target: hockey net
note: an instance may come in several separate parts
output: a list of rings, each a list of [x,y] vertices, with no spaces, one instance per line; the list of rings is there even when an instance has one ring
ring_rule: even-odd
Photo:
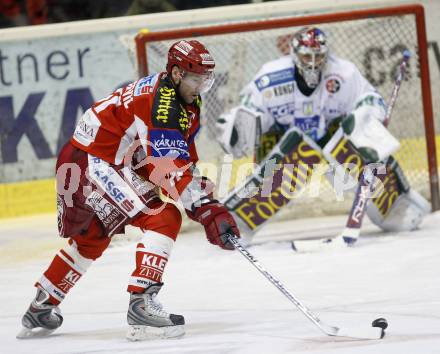
[[[202,120],[203,127],[198,142],[201,161],[214,163],[220,166],[223,162],[224,155],[216,140],[215,122],[219,115],[239,103],[239,91],[249,82],[264,63],[289,52],[289,36],[300,28],[307,25],[317,25],[328,34],[331,51],[338,56],[354,62],[367,79],[373,84],[387,101],[390,97],[397,69],[405,49],[411,50],[412,55],[406,80],[402,85],[393,113],[389,129],[401,141],[401,148],[395,156],[405,172],[412,187],[431,201],[434,210],[439,208],[434,122],[431,98],[423,7],[419,5],[411,5],[389,8],[364,10],[327,14],[310,15],[253,22],[246,22],[160,32],[138,33],[136,40],[139,76],[164,70],[169,46],[179,39],[197,38],[209,49],[216,62],[216,80],[213,88],[203,97]],[[302,216],[305,210],[312,214],[342,213],[351,206],[351,199],[335,204],[335,195],[331,187],[324,182],[319,198],[301,198],[289,214]],[[298,207],[298,203],[309,204],[311,208]],[[435,124],[440,127],[439,116]],[[238,182],[233,180],[231,186]]]

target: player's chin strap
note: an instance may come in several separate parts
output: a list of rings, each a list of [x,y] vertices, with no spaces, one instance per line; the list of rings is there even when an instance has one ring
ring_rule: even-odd
[[[317,315],[312,312],[293,295],[280,281],[261,265],[259,261],[241,244],[236,236],[227,232],[222,237],[226,238],[234,247],[237,250],[264,276],[288,299],[315,325],[325,334],[331,336],[347,337],[359,339],[379,339],[384,337],[387,324],[386,319],[377,319],[373,321],[372,327],[364,326],[349,328],[338,327],[325,324]]]

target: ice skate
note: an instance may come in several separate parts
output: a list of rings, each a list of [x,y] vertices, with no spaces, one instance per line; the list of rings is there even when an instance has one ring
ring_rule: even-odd
[[[177,338],[184,335],[184,317],[180,315],[170,314],[164,311],[161,304],[157,301],[156,296],[164,283],[158,283],[149,286],[144,293],[131,293],[130,300],[127,316],[129,327],[127,334],[127,339],[133,341],[163,338]]]
[[[52,304],[48,301],[49,297],[48,293],[42,289],[37,289],[37,295],[22,318],[22,323],[23,327],[16,337],[18,339],[22,339],[47,336],[54,332],[63,323],[63,318],[59,309],[57,306]]]

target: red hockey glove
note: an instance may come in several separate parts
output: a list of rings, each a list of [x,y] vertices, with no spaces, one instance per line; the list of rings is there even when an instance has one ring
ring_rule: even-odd
[[[218,246],[226,250],[233,250],[234,246],[224,237],[224,233],[232,233],[239,238],[240,234],[238,228],[231,214],[225,206],[213,199],[210,203],[202,205],[194,210],[193,215],[193,219],[198,221],[204,226],[206,235],[210,243]]]

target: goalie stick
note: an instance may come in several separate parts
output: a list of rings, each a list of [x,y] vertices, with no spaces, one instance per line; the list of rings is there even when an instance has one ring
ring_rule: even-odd
[[[319,242],[318,247],[328,243],[344,244],[350,246],[354,244],[359,237],[363,219],[368,201],[368,197],[371,193],[372,186],[371,184],[374,179],[374,172],[368,176],[364,176],[365,172],[361,174],[351,209],[344,229],[338,237],[321,240],[304,240],[292,241],[291,246],[296,251],[313,249],[313,243]],[[403,57],[395,80],[392,92],[383,123],[386,128],[390,121],[391,116],[406,70],[411,54],[407,49],[403,53]]]
[[[328,325],[321,320],[317,315],[312,312],[295,297],[283,284],[261,265],[261,263],[240,243],[235,235],[227,233],[223,235],[234,247],[237,250],[253,265],[257,268],[260,273],[264,276],[288,299],[314,324],[325,334],[331,336],[346,337],[358,339],[380,339],[384,337],[386,329],[388,325],[386,320],[382,318],[375,319],[373,322],[371,327],[365,326],[360,326],[351,328],[347,328]]]

